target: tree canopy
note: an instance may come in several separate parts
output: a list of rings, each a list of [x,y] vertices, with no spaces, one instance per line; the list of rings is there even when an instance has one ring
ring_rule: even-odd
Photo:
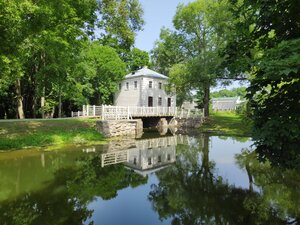
[[[176,13],[173,20],[175,31],[162,29],[159,42],[158,40],[152,52],[154,62],[158,68],[164,67],[165,72],[168,72],[171,81],[175,86],[184,88],[178,88],[178,94],[183,95],[188,92],[187,89],[199,91],[203,93],[204,114],[208,117],[209,111],[209,99],[210,87],[214,85],[218,76],[218,66],[222,62],[222,58],[218,53],[225,43],[225,40],[229,31],[231,15],[228,9],[228,2],[224,0],[220,1],[208,1],[198,0],[184,5],[182,4],[178,5]],[[179,70],[186,69],[185,72]]]
[[[122,1],[110,0],[99,1],[93,0],[82,1],[78,0],[48,1],[23,1],[14,0],[10,1],[0,0],[0,13],[1,17],[0,26],[0,118],[49,117],[70,115],[71,110],[77,110],[82,103],[111,103],[116,84],[128,70],[141,66],[149,61],[145,52],[134,48],[135,33],[143,28],[143,11],[138,0],[126,0]]]
[[[260,0],[251,1],[245,0],[241,2],[233,1],[235,7],[231,9],[235,18],[234,29],[234,34],[228,41],[228,43],[224,49],[225,63],[231,73],[239,74],[247,72],[250,76],[250,85],[246,92],[253,112],[254,128],[254,138],[262,158],[271,158],[282,159],[282,163],[292,160],[299,160],[299,150],[300,138],[299,134],[300,130],[299,98],[300,82],[299,78],[300,70],[300,18],[299,1],[293,0],[288,0],[268,2]]]

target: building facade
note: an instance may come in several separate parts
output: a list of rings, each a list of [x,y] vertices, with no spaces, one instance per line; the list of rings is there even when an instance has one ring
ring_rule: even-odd
[[[156,107],[176,107],[176,94],[166,94],[165,87],[168,82],[168,77],[164,75],[158,73],[145,67],[141,69],[129,74],[125,76],[125,78],[119,85],[119,90],[115,94],[114,101],[114,105],[119,106],[133,106]]]
[[[212,101],[212,109],[215,111],[231,111],[236,109],[240,104],[244,102],[240,100],[240,97],[225,97],[221,98],[214,98],[210,101]]]

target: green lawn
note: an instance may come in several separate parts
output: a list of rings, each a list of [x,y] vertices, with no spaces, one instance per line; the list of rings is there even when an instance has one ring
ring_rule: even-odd
[[[40,120],[0,121],[0,150],[19,149],[23,148],[52,146],[56,145],[71,144],[89,144],[102,143],[104,139],[102,135],[98,133],[95,129],[96,119],[62,119],[58,120],[52,119],[54,120]]]
[[[215,112],[211,114],[209,118],[203,125],[200,129],[204,132],[208,132],[219,135],[234,136],[251,136],[252,124],[250,120],[238,115],[234,112]]]

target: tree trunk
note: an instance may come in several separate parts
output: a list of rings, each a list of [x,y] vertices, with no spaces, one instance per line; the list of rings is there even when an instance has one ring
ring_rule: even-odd
[[[41,103],[41,111],[42,117],[44,120],[45,116],[45,88],[44,86],[42,90]]]
[[[209,108],[210,92],[210,86],[209,84],[205,84],[204,87],[204,95],[203,99],[204,107],[204,116],[205,118],[209,117]]]
[[[37,100],[35,94],[33,97],[32,111],[33,118],[36,118],[36,104]]]
[[[17,103],[17,107],[18,115],[19,119],[24,119],[25,117],[24,118],[23,103],[23,99],[21,93],[21,83],[20,79],[17,79],[16,81],[15,88],[16,86],[16,91],[17,97],[16,95]]]
[[[61,87],[59,87],[59,98],[58,113],[58,117],[61,118],[62,114],[62,104],[61,91]]]
[[[248,177],[249,183],[249,189],[252,193],[253,189],[253,177],[252,176],[250,166],[248,161],[246,165],[247,166],[245,166]]]
[[[47,75],[43,74],[42,87],[41,102],[41,111],[42,117],[44,120],[45,116],[45,100],[46,84],[45,86],[46,80],[46,76]],[[45,52],[41,52],[41,58],[42,64],[45,68],[46,65]]]

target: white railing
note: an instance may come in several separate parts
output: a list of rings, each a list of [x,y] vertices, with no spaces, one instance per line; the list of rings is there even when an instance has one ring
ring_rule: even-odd
[[[129,157],[129,151],[124,150],[122,151],[114,152],[102,154],[101,157],[101,166],[103,167],[108,165],[119,164],[117,163],[127,162]]]
[[[199,109],[194,109],[192,110],[173,107],[150,107],[128,106],[115,106],[105,105],[99,106],[83,105],[83,111],[72,112],[72,117],[99,117],[105,120],[114,120],[131,119],[134,117],[142,117],[165,116],[175,116],[181,118],[195,117],[203,115],[203,111]]]

